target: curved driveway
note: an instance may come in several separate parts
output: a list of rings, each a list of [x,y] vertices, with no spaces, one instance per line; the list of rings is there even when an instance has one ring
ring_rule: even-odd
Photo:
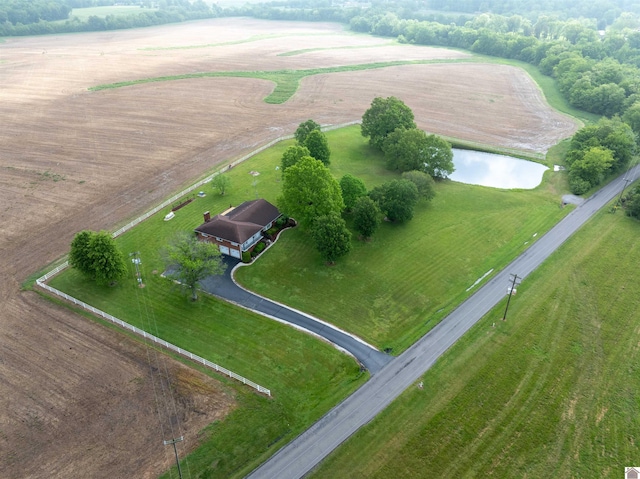
[[[295,310],[248,291],[236,284],[232,277],[233,270],[241,261],[230,257],[223,257],[227,266],[224,275],[210,277],[201,282],[202,289],[221,298],[279,321],[285,322],[325,339],[353,356],[373,375],[383,368],[393,357],[383,353],[358,338],[307,314]]]
[[[601,208],[618,195],[626,183],[621,176],[596,193],[573,211],[437,325],[417,342],[385,367],[360,388],[293,441],[284,447],[247,477],[252,479],[261,478],[295,479],[301,478],[344,441],[361,427],[369,422],[430,368],[441,355],[478,321],[506,296],[510,272],[524,278],[534,270]],[[640,165],[630,170],[625,177],[634,182],[640,175]]]

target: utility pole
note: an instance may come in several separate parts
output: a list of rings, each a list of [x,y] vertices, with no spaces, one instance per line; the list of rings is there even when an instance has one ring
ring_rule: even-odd
[[[624,182],[624,184],[617,202],[618,205],[621,205],[622,196],[625,189],[628,184],[631,180],[630,179],[625,177],[623,180]]]
[[[502,317],[503,321],[506,321],[507,314],[510,302],[511,297],[514,293],[515,295],[516,287],[516,286],[520,284],[521,278],[515,274],[510,274],[511,278],[511,285],[508,289],[508,299],[506,307],[503,318]]]
[[[177,450],[176,443],[179,442],[183,441],[183,436],[181,436],[181,437],[169,440],[164,440],[163,442],[164,446],[172,444],[173,445],[179,476],[180,479],[183,477],[181,471],[178,455]]]

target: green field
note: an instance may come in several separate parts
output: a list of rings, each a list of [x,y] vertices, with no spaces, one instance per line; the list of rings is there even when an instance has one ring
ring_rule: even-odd
[[[470,477],[529,478],[623,478],[624,467],[636,464],[640,455],[640,404],[637,393],[640,388],[640,307],[638,295],[640,283],[636,265],[640,263],[640,223],[623,216],[601,212],[520,286],[511,303],[508,322],[500,322],[505,304],[497,307],[446,353],[424,377],[424,389],[411,388],[321,465],[312,477],[382,478],[387,477],[420,478]]]

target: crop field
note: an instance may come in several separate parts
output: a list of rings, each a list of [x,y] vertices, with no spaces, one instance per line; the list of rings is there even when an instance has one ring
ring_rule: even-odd
[[[464,52],[406,45],[381,45],[381,39],[345,32],[340,25],[272,22],[244,19],[221,19],[137,30],[5,39],[1,44],[0,109],[2,116],[0,167],[0,251],[0,353],[0,448],[9,460],[0,462],[0,476],[19,477],[85,476],[92,477],[153,477],[173,464],[173,452],[159,441],[157,411],[151,381],[135,378],[151,378],[145,348],[122,334],[41,298],[36,292],[21,290],[22,282],[67,253],[73,234],[84,229],[115,229],[215,167],[245,154],[275,138],[292,133],[300,122],[312,118],[322,124],[337,124],[359,119],[375,96],[399,96],[415,111],[417,124],[425,130],[492,146],[542,152],[577,129],[575,122],[548,107],[539,89],[522,70],[509,66],[459,62],[470,57]],[[406,64],[384,68],[317,74],[300,78],[298,91],[283,104],[264,103],[275,87],[273,81],[256,78],[200,78],[148,83],[99,91],[89,89],[99,85],[202,72],[240,72],[320,69],[381,62],[439,60],[433,64]],[[182,415],[185,437],[195,437],[204,425],[233,411],[237,400],[225,381],[219,383],[198,372],[199,377],[184,384],[203,383],[211,402],[202,406],[195,387],[185,387]],[[182,375],[178,363],[168,367],[177,383]],[[180,453],[193,449],[198,441],[190,441]],[[128,404],[136,403],[134,423]]]
[[[416,384],[332,455],[309,477],[402,478],[491,477],[509,478],[566,477],[618,478],[624,476],[624,467],[635,464],[640,453],[637,437],[640,426],[637,391],[640,387],[638,338],[640,315],[637,292],[640,284],[636,266],[640,260],[638,241],[640,222],[603,211],[521,284],[511,302],[507,322],[501,321],[504,303],[491,312],[441,358],[423,378],[423,389]]]

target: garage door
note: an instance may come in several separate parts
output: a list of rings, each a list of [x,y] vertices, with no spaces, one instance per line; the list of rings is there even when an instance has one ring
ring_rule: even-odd
[[[221,253],[225,255],[229,255],[229,251],[230,251],[228,247],[221,245],[219,245],[219,249]]]
[[[239,250],[233,249],[229,249],[230,253],[231,256],[237,258],[241,258],[241,255]]]

